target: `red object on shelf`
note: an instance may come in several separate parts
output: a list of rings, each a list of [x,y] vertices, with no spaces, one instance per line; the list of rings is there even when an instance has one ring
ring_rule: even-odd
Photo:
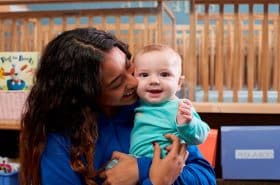
[[[216,157],[217,148],[218,130],[216,129],[211,129],[205,142],[197,146],[202,154],[211,165],[214,169],[215,165]]]

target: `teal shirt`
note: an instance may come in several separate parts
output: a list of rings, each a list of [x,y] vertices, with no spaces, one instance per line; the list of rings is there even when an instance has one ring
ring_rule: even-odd
[[[203,143],[207,137],[210,129],[208,125],[200,119],[200,117],[197,112],[192,108],[193,116],[192,121],[187,124],[178,125],[176,122],[176,118],[178,107],[179,99],[175,99],[159,104],[150,104],[142,102],[139,107],[135,109],[135,119],[134,126],[131,133],[131,137],[130,154],[136,156],[140,156],[153,157],[153,147],[152,142],[158,142],[161,148],[162,157],[166,156],[166,152],[165,148],[172,143],[163,136],[168,133],[174,134],[189,145],[195,145]]]

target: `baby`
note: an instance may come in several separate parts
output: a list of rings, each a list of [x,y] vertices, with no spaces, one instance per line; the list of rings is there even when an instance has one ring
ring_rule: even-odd
[[[171,48],[167,46],[158,44],[153,44],[145,47],[137,53],[134,58],[135,70],[135,76],[138,81],[137,93],[140,98],[140,106],[135,109],[136,112],[134,126],[131,135],[131,144],[129,153],[134,157],[143,156],[152,158],[154,150],[152,143],[156,142],[160,145],[162,158],[166,156],[167,152],[166,147],[171,144],[169,140],[164,137],[165,134],[170,133],[179,137],[182,143],[186,143],[189,145],[197,145],[204,142],[210,130],[209,126],[199,118],[200,117],[193,107],[190,100],[186,99],[180,99],[176,97],[176,93],[181,87],[182,82],[184,78],[181,74],[181,57]],[[118,163],[117,159],[113,159],[106,164],[104,168],[109,169]]]
[[[184,78],[181,75],[181,58],[178,53],[168,46],[157,44],[151,44],[139,51],[134,58],[135,70],[135,76],[138,81],[137,93],[140,98],[140,106],[136,110],[134,127],[132,131],[131,138],[130,154],[134,156],[140,156],[153,157],[153,148],[152,143],[156,142],[160,145],[162,157],[166,156],[167,151],[164,149],[172,143],[163,136],[168,133],[174,134],[180,138],[181,140],[189,145],[197,145],[203,143],[207,137],[210,129],[208,125],[200,119],[200,117],[193,107],[190,100],[186,99],[180,99],[176,97],[176,93],[181,87],[182,82]]]

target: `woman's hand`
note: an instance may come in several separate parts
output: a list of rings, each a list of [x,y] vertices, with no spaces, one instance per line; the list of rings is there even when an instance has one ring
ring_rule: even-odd
[[[103,185],[130,185],[137,184],[138,180],[139,180],[138,167],[137,160],[133,157],[124,153],[118,152],[114,152],[112,155],[112,159],[117,159],[118,163],[112,168],[104,171],[100,174],[100,177],[105,179]]]
[[[186,150],[186,145],[184,144],[180,144],[180,142],[179,138],[174,135],[170,134],[166,134],[165,137],[171,140],[172,140],[172,146],[168,148],[169,151],[167,155],[164,159],[160,159],[160,148],[158,144],[154,142],[154,155],[152,163],[149,174],[150,176],[150,180],[152,181],[153,185],[171,185],[176,180],[185,164],[185,160],[187,159],[188,153]]]

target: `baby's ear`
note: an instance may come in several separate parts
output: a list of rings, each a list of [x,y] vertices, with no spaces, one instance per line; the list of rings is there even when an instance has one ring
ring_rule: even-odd
[[[184,76],[180,76],[178,82],[178,87],[177,91],[180,91],[182,86],[184,83],[185,77]]]

